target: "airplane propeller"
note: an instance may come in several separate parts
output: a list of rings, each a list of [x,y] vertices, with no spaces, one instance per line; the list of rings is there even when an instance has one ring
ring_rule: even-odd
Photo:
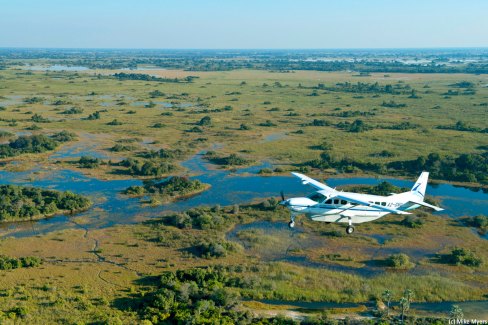
[[[284,196],[284,191],[282,190],[281,189],[280,194],[282,200],[279,203],[279,205],[284,206],[286,206],[288,202],[286,199],[285,194]]]

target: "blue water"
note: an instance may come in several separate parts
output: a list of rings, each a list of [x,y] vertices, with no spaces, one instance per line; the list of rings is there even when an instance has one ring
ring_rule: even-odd
[[[463,311],[465,319],[488,319],[488,301],[468,301],[464,302],[427,302],[420,303],[412,302],[410,308],[414,311],[421,311],[439,316],[448,317],[451,309],[453,305],[458,305]],[[280,300],[260,300],[260,302],[271,305],[282,306],[292,306],[305,309],[314,309],[318,310],[336,308],[352,308],[360,306],[362,304],[352,303],[317,302],[290,301]],[[370,308],[374,307],[369,303],[365,303]],[[396,306],[395,302],[392,306]]]
[[[154,218],[171,211],[179,211],[202,205],[226,205],[247,203],[265,197],[278,197],[282,189],[287,197],[305,195],[314,190],[302,185],[297,178],[289,176],[259,176],[255,174],[262,168],[268,168],[272,165],[266,162],[261,165],[240,169],[235,172],[219,169],[207,163],[199,154],[181,164],[191,173],[193,178],[212,185],[210,189],[193,197],[166,205],[155,207],[142,206],[139,200],[123,196],[119,193],[129,186],[142,184],[141,180],[114,180],[106,181],[86,176],[80,172],[70,170],[42,169],[20,172],[0,171],[0,184],[13,184],[44,187],[59,190],[68,190],[88,196],[94,201],[94,205],[88,211],[75,215],[85,218],[87,228],[98,228],[121,224],[135,223],[145,218]],[[446,184],[429,186],[426,192],[441,201],[441,206],[446,209],[442,214],[452,217],[471,216],[486,213],[488,209],[488,194],[481,191]],[[0,226],[0,235],[19,236],[31,236],[56,230],[75,227],[67,216],[58,216],[48,219],[27,223],[23,222],[19,223],[4,224]],[[333,178],[327,180],[327,184],[333,187],[341,185],[358,184],[376,184],[384,180],[377,178]],[[411,187],[415,181],[385,179],[395,185],[405,187]],[[52,158],[75,154],[69,151],[55,154]]]
[[[52,65],[50,66],[32,66],[26,67],[27,70],[38,71],[85,71],[90,70],[90,68],[83,66],[76,66],[56,65]]]

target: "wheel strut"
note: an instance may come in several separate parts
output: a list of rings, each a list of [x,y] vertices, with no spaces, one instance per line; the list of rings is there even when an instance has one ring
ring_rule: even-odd
[[[354,228],[352,224],[352,220],[350,216],[348,219],[348,226],[346,228],[346,233],[348,234],[352,234],[354,232]]]

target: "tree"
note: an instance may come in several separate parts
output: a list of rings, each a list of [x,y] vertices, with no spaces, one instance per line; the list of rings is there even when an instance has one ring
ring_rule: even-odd
[[[400,303],[401,311],[401,320],[403,324],[404,322],[404,317],[406,313],[410,308],[410,306],[413,296],[413,291],[409,289],[405,289],[403,296],[400,300],[399,305]]]
[[[450,312],[450,319],[454,319],[459,320],[464,318],[464,314],[461,308],[457,305],[453,305]]]
[[[211,122],[211,117],[209,116],[205,116],[196,124],[202,126],[207,126],[211,125],[212,121]]]
[[[390,306],[391,301],[392,297],[392,292],[388,289],[382,293],[382,299],[386,301],[387,311],[387,316],[389,316]]]

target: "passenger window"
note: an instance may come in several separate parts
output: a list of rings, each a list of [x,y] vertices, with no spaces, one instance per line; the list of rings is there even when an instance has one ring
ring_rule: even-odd
[[[343,200],[341,200],[341,204],[344,205],[348,204],[347,203],[347,201]]]
[[[339,200],[337,199],[335,199],[334,202],[334,204],[337,204],[335,205],[339,204]]]
[[[382,206],[386,206],[386,202],[382,202],[381,204]]]
[[[333,200],[329,199],[324,203],[327,204],[332,204],[332,201]]]

